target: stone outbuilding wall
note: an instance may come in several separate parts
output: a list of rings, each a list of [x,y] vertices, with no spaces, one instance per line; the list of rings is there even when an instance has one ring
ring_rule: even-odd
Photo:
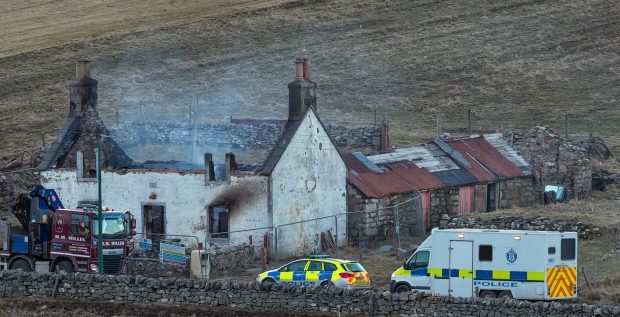
[[[383,240],[395,236],[396,214],[398,212],[398,219],[400,226],[401,234],[413,236],[418,234],[421,229],[418,225],[421,214],[421,207],[419,199],[412,200],[417,194],[409,194],[395,195],[384,198],[367,198],[352,186],[348,183],[348,233],[350,245],[358,245],[360,241],[370,241]]]
[[[565,186],[567,190],[567,199],[588,197],[591,195],[592,179],[592,166],[591,162],[588,158],[588,153],[586,149],[572,144],[568,142],[548,128],[544,127],[536,127],[526,132],[512,132],[504,134],[505,140],[525,159],[533,166],[536,178],[544,184],[552,184]]]
[[[49,297],[53,294],[59,297],[87,301],[91,299],[149,303],[180,304],[184,305],[193,304],[212,307],[226,307],[230,309],[240,309],[266,315],[273,311],[305,312],[319,312],[342,316],[478,316],[546,316],[550,317],[571,316],[620,316],[620,307],[601,305],[591,305],[563,302],[533,302],[513,300],[469,298],[437,297],[419,293],[392,294],[388,292],[369,290],[349,290],[277,285],[267,291],[254,282],[229,282],[164,278],[157,279],[138,276],[104,276],[80,274],[42,275],[36,273],[8,272],[0,272],[0,297],[44,296]]]

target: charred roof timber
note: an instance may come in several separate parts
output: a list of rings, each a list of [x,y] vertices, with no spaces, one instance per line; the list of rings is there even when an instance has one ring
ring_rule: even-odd
[[[309,68],[310,62],[308,59],[297,59],[295,62],[295,80],[288,84],[289,92],[289,121],[297,121],[301,120],[303,115],[308,107],[313,107],[316,112],[316,83],[310,81],[309,76],[310,72]]]

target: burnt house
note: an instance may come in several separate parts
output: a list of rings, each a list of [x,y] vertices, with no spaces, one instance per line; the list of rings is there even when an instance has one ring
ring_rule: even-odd
[[[531,166],[497,134],[455,139],[437,139],[430,143],[417,147],[398,149],[392,152],[367,156],[360,153],[345,154],[345,161],[348,167],[348,208],[350,212],[365,210],[385,209],[384,217],[376,217],[374,213],[349,213],[349,235],[351,240],[366,239],[377,235],[394,217],[389,207],[412,199],[416,202],[403,212],[401,227],[413,233],[423,233],[438,225],[442,214],[462,214],[476,212],[489,212],[499,209],[532,205],[540,201],[541,186],[533,176]]]
[[[103,144],[102,192],[104,204],[118,210],[129,210],[136,216],[139,232],[161,234],[197,235],[200,241],[225,245],[248,243],[251,235],[257,238],[266,233],[275,236],[273,228],[291,223],[300,224],[283,226],[277,231],[279,255],[292,255],[316,251],[320,244],[318,240],[322,232],[340,232],[337,241],[346,242],[346,230],[336,230],[335,225],[346,229],[346,217],[303,223],[299,222],[346,212],[346,165],[316,111],[316,84],[309,79],[308,60],[296,60],[295,65],[295,78],[289,85],[288,120],[276,121],[282,125],[280,136],[261,164],[248,165],[238,160],[233,152],[217,155],[205,152],[202,162],[153,161],[137,162],[128,157],[113,139],[98,116],[96,99],[97,81],[90,77],[90,63],[82,61],[77,64],[76,78],[70,82],[70,102],[69,113],[54,144],[48,150],[40,167],[43,186],[56,189],[66,206],[74,208],[83,203],[97,201],[97,184],[94,175],[98,143]]]

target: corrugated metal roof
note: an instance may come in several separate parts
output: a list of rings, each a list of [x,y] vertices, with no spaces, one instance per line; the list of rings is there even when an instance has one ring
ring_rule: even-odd
[[[488,142],[482,137],[454,140],[447,140],[444,142],[460,153],[472,166],[465,169],[479,181],[486,182],[493,181],[504,178],[521,177],[525,175],[517,167],[506,158]]]
[[[461,169],[454,170],[450,170],[435,172],[431,173],[445,184],[449,186],[459,186],[463,185],[474,184],[479,181],[473,176],[465,170]]]
[[[348,177],[349,182],[359,190],[367,197],[376,198],[386,197],[390,195],[411,192],[415,189],[420,190],[427,190],[439,188],[446,186],[438,179],[425,169],[420,168],[411,162],[407,161],[394,162],[378,165],[383,171],[383,173],[374,172],[363,163],[353,154],[347,154],[343,156],[349,170]]]
[[[485,134],[483,135],[486,141],[488,142],[496,149],[506,158],[516,166],[525,175],[532,175],[532,168],[530,164],[511,147],[509,145],[503,138],[502,133],[494,133],[492,134]]]
[[[393,152],[369,156],[367,158],[372,162],[376,164],[382,164],[403,161],[410,161],[415,163],[418,167],[425,168],[431,172],[441,171],[455,169],[460,169],[460,167],[441,150],[434,143],[429,145],[407,148],[397,149]]]

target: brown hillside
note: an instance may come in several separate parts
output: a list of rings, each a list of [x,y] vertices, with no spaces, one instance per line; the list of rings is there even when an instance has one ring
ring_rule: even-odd
[[[93,76],[100,81],[99,96],[101,111],[105,121],[112,125],[118,109],[122,121],[137,116],[141,104],[154,120],[182,120],[191,98],[200,97],[200,120],[219,119],[232,115],[239,117],[286,117],[286,85],[292,78],[292,59],[303,54],[313,59],[312,76],[319,85],[318,108],[326,121],[370,122],[376,107],[394,123],[397,141],[403,144],[416,137],[433,135],[436,113],[442,114],[445,128],[466,128],[466,109],[474,108],[473,125],[475,130],[493,130],[547,123],[563,134],[565,115],[569,115],[569,131],[583,133],[590,131],[613,137],[619,135],[620,65],[620,2],[613,0],[507,1],[338,0],[310,1],[240,1],[204,1],[223,5],[218,10],[190,1],[157,1],[155,5],[139,6],[140,1],[113,1],[110,8],[99,1],[54,1],[46,4],[10,0],[9,9],[1,11],[2,32],[0,68],[0,153],[8,153],[39,144],[42,134],[51,139],[68,110],[66,84],[73,74],[73,60],[86,57],[93,61]]]

